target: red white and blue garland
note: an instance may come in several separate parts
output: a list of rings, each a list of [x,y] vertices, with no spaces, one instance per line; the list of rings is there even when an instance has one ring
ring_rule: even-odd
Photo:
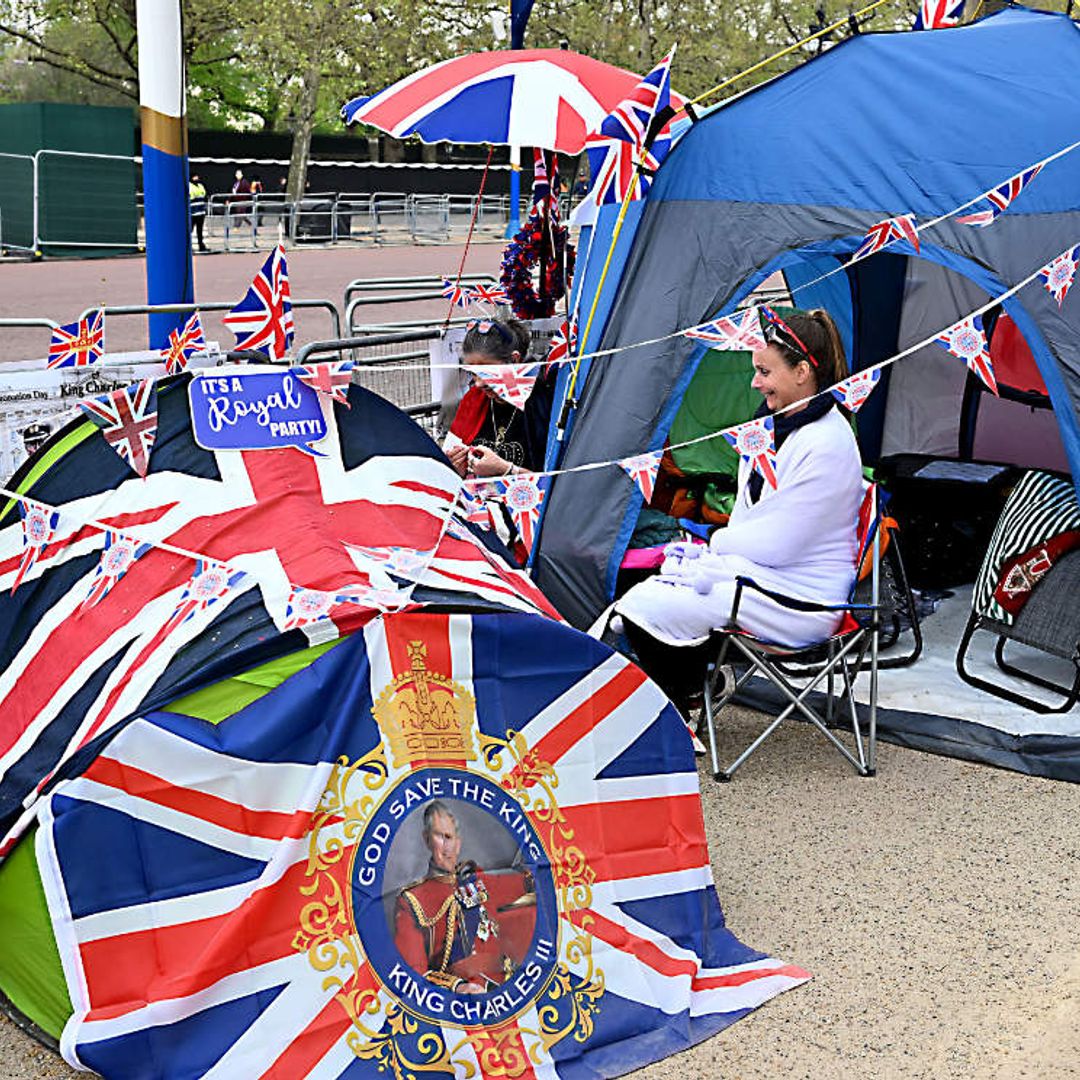
[[[568,281],[572,278],[575,261],[575,249],[568,239],[568,229],[551,218],[548,230],[539,206],[534,206],[521,229],[517,232],[505,248],[501,267],[500,282],[514,315],[522,319],[548,318],[554,315],[557,301],[565,295]],[[545,231],[550,234],[550,249],[545,278],[538,290],[534,283],[533,272],[540,260],[545,244]]]

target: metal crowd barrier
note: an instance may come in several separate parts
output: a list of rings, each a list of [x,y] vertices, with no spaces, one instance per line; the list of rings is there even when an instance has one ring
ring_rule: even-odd
[[[355,279],[347,284],[344,292],[345,324],[351,334],[360,330],[354,323],[354,316],[357,310],[363,307],[408,303],[443,299],[443,278],[438,276],[415,276]],[[495,278],[490,274],[482,273],[472,273],[461,276],[462,285],[495,284]],[[431,319],[418,323],[396,323],[379,325],[407,326],[430,325]]]

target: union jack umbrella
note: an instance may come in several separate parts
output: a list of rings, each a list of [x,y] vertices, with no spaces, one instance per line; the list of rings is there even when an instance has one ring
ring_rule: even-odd
[[[1080,244],[1062,253],[1039,271],[1039,277],[1047,291],[1054,297],[1060,308],[1072,287],[1080,258]]]
[[[103,552],[80,610],[92,607],[101,601],[124,576],[136,561],[151,550],[152,545],[140,542],[114,529],[106,529]]]
[[[351,383],[354,364],[353,360],[339,360],[307,365],[294,366],[292,370],[299,381],[336,402],[349,407],[348,390]]]
[[[104,352],[103,322],[105,313],[99,309],[90,316],[72,323],[53,328],[47,364],[47,368],[66,367],[82,367],[91,365],[101,358]]]
[[[526,473],[514,475],[506,479],[495,479],[494,486],[497,496],[506,506],[517,529],[521,543],[527,551],[531,551],[542,504],[545,496],[549,481],[548,477]]]
[[[715,349],[737,351],[759,351],[765,349],[767,344],[761,329],[760,319],[756,308],[749,308],[738,317],[726,316],[691,328],[683,332],[683,336],[710,342]]]
[[[469,289],[455,282],[450,281],[449,279],[443,278],[442,296],[451,301],[452,305],[464,308],[468,306],[471,296]]]
[[[630,476],[641,492],[646,504],[651,500],[663,451],[654,451],[618,461],[619,466]]]
[[[252,350],[264,353],[271,360],[283,359],[294,342],[294,323],[286,257],[283,245],[279,244],[268,256],[241,301],[221,321],[237,336],[236,349],[241,350]]]
[[[468,365],[467,372],[473,379],[489,389],[499,398],[522,411],[539,375],[537,365],[521,364],[511,365]]]
[[[922,0],[913,28],[915,30],[931,30],[950,27],[958,25],[963,14],[965,0]]]
[[[640,81],[629,96],[618,104],[585,142],[592,184],[588,198],[593,204],[621,203],[630,190],[639,164],[643,170],[633,192],[633,199],[644,199],[651,184],[652,176],[666,157],[671,147],[670,125],[666,122],[647,147],[646,142],[654,116],[663,114],[671,103],[670,67],[675,49]]]
[[[1042,170],[1043,165],[1039,164],[1016,174],[1004,183],[986,192],[980,198],[990,204],[987,208],[956,218],[958,223],[979,227],[984,227],[992,223]]]
[[[187,368],[191,356],[205,351],[207,346],[198,310],[189,318],[179,333],[174,329],[169,333],[169,345],[160,352],[165,361],[167,374],[172,375]]]
[[[496,284],[487,285],[482,283],[472,286],[469,292],[469,301],[475,304],[484,303],[495,305],[508,303],[508,297],[502,285]]]
[[[106,441],[139,476],[145,477],[148,471],[151,451],[156,438],[158,421],[157,396],[154,381],[147,379],[126,388],[122,388],[101,396],[79,402],[79,407],[101,431]]]
[[[863,241],[851,257],[857,259],[877,251],[896,240],[907,239],[918,253],[920,245],[915,219],[912,213],[890,218],[875,224],[867,233]]]
[[[369,124],[399,138],[417,134],[423,141],[541,147],[570,155],[581,153],[588,132],[596,130],[610,110],[632,91],[640,76],[571,51],[554,49],[478,52],[446,61],[412,74],[373,96],[354,98],[341,109],[344,122]]]
[[[992,393],[998,394],[996,379],[993,372],[989,347],[980,314],[967,318],[950,328],[935,339],[935,343],[946,349],[950,354],[964,360],[969,370],[975,373]]]
[[[733,429],[722,432],[724,438],[751,467],[759,472],[771,487],[776,488],[777,482],[775,467],[774,422],[773,417],[769,416],[752,420]]]
[[[60,517],[59,512],[24,500],[19,500],[18,504],[22,525],[22,552],[11,587],[11,594],[15,592],[26,576],[51,543],[59,524]]]
[[[858,411],[868,398],[879,381],[881,376],[881,369],[876,368],[855,373],[829,389],[837,401],[853,413]]]

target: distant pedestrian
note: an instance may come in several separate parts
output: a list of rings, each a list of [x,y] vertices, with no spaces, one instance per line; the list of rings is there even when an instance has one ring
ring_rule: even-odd
[[[207,191],[198,174],[193,174],[189,181],[189,199],[192,223],[197,239],[199,252],[205,252],[209,250],[204,241],[204,224],[207,211]]]
[[[251,183],[244,175],[243,170],[238,168],[234,175],[234,183],[232,187],[233,203],[232,211],[236,215],[245,214],[234,218],[236,224],[249,224],[249,219],[246,215],[251,209],[250,201],[246,201],[243,197],[250,196],[252,189]]]

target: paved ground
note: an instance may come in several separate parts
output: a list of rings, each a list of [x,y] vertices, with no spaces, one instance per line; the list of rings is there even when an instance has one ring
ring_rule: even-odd
[[[1080,788],[884,746],[877,779],[859,780],[808,726],[796,724],[781,732],[729,785],[702,778],[705,816],[716,882],[729,925],[745,942],[806,967],[816,975],[810,983],[775,1000],[715,1038],[638,1074],[645,1080],[710,1076],[733,1080],[848,1080],[1052,1080],[1080,1075],[1080,876]],[[77,1076],[6,1021],[0,1024],[0,1076],[18,1080]],[[726,741],[730,750],[752,734],[761,717],[745,711],[732,722]]]

